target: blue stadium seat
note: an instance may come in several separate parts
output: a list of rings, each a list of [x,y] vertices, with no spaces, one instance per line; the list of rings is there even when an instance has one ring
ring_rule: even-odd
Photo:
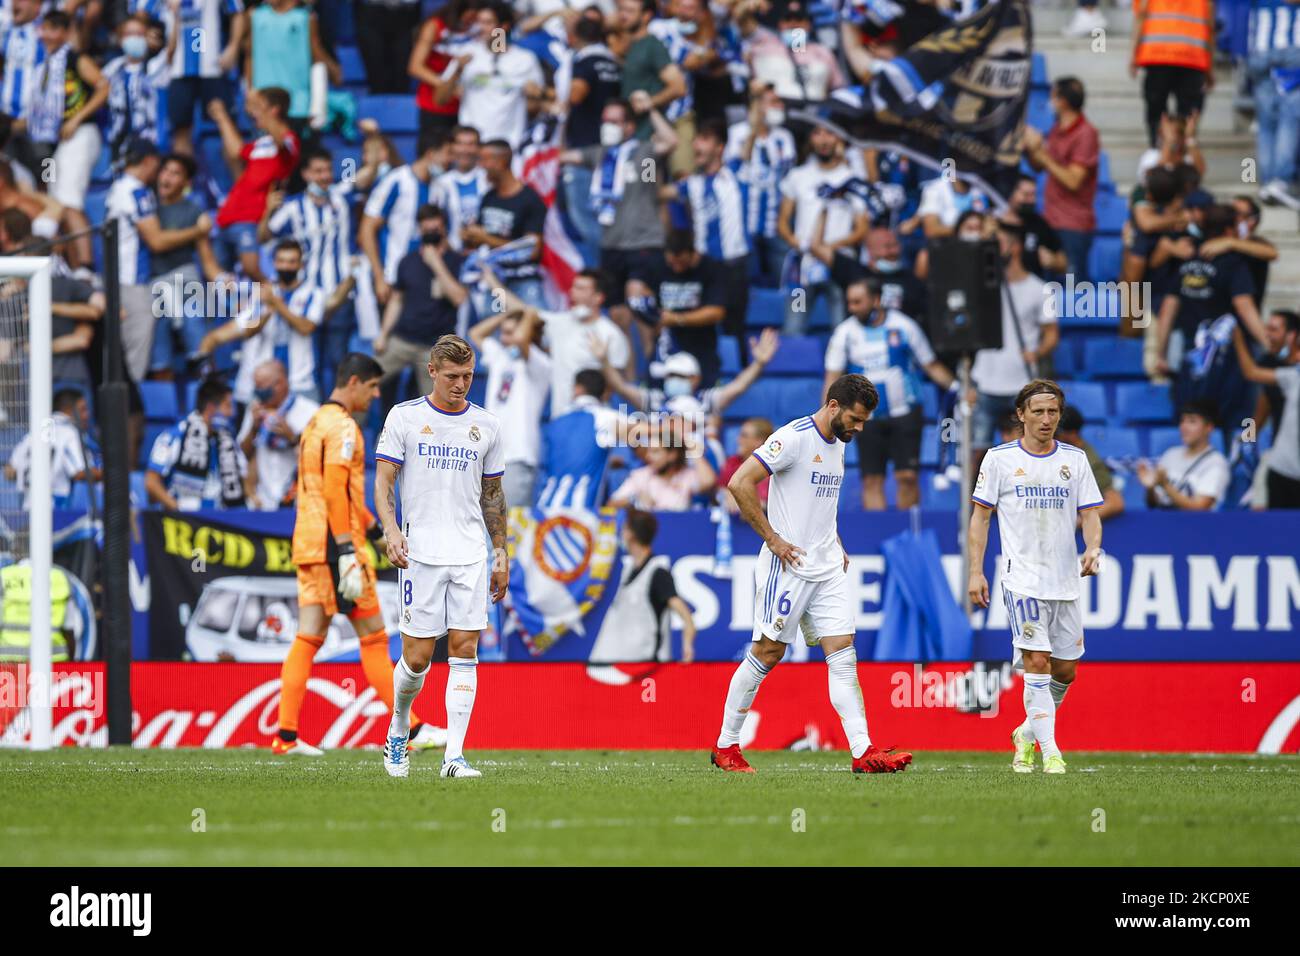
[[[1090,250],[1088,270],[1093,282],[1115,281],[1119,278],[1122,255],[1122,239],[1117,236],[1098,236],[1094,241]]]
[[[947,488],[941,491],[934,487],[935,469],[923,467],[919,475],[921,504],[923,508],[953,512],[957,512],[960,502],[960,482],[951,483]]]
[[[192,380],[186,383],[185,392],[185,402],[184,407],[186,415],[194,409],[197,396],[198,389],[201,383],[197,380]]]
[[[777,375],[824,375],[825,340],[820,336],[783,336],[773,360],[765,369],[765,373]]]
[[[478,376],[473,381],[466,397],[468,401],[478,405],[481,407],[485,405],[487,376]]]
[[[92,183],[106,186],[112,183],[113,176],[111,165],[111,150],[107,148],[101,148],[92,171]]]
[[[1065,393],[1067,403],[1078,409],[1087,421],[1100,422],[1106,420],[1109,414],[1107,406],[1105,387],[1100,383],[1073,381],[1075,382],[1060,381],[1060,385]]]
[[[920,455],[920,462],[922,466],[932,468],[937,465],[939,456],[938,437],[938,427],[934,425],[924,425],[922,432]]]
[[[848,443],[845,449],[845,463],[846,467],[857,468],[859,463],[858,444],[856,440]]]
[[[1144,382],[1119,383],[1116,394],[1116,410],[1121,420],[1126,422],[1167,423],[1174,421],[1169,386],[1159,386]]]
[[[1054,121],[1054,117],[1049,104],[1048,90],[1031,90],[1027,105],[1026,116],[1026,123],[1045,134],[1051,127]]]
[[[1109,192],[1098,190],[1094,207],[1097,220],[1097,233],[1104,235],[1119,235],[1129,214],[1127,201],[1122,197]]]
[[[1077,359],[1079,343],[1075,337],[1067,335],[1061,338],[1052,356],[1054,376],[1059,379],[1066,379],[1084,376]]]
[[[103,223],[105,219],[107,193],[109,187],[92,185],[86,193],[84,211],[90,223]]]
[[[138,385],[147,420],[151,422],[175,422],[180,416],[174,382],[165,381],[144,381]]]
[[[1091,338],[1084,343],[1084,353],[1083,374],[1090,378],[1144,378],[1142,359],[1144,344],[1141,339],[1104,336]]]
[[[1123,483],[1121,490],[1125,503],[1125,511],[1141,511],[1148,510],[1146,499],[1146,490],[1138,479],[1137,474],[1129,474],[1121,476],[1117,476],[1117,480],[1122,477]]]
[[[1032,55],[1031,68],[1031,89],[1045,91],[1049,89],[1050,84],[1045,57],[1042,53],[1036,52]]]
[[[730,424],[724,426],[722,433],[722,440],[723,446],[728,455],[737,453],[737,448],[738,440],[741,429],[741,424]]]
[[[363,62],[358,48],[354,46],[338,46],[335,50],[337,60],[341,69],[345,85],[358,85],[363,86],[367,83]]]
[[[733,377],[741,371],[741,366],[739,345],[735,337],[731,335],[721,334],[718,340],[718,352],[721,363],[721,372],[724,376]]]
[[[778,426],[797,417],[811,414],[823,405],[822,375],[803,379],[787,380],[778,382],[784,389],[783,398],[772,421]]]
[[[1102,150],[1099,155],[1098,174],[1098,187],[1109,191],[1114,192],[1115,188],[1115,184],[1111,174],[1111,166],[1108,152]]]
[[[358,106],[358,119],[374,118],[385,133],[416,133],[418,129],[418,108],[412,95],[367,95],[361,97]]]
[[[784,321],[784,312],[787,294],[778,289],[758,288],[751,288],[746,318],[747,328],[780,327]]]
[[[1097,426],[1087,425],[1083,436],[1103,458],[1114,458],[1137,457],[1141,455],[1139,436],[1135,429],[1121,426]]]
[[[782,417],[782,409],[787,389],[791,382],[761,378],[734,401],[725,411],[725,420],[738,422],[751,417],[766,417],[778,425],[783,424],[790,416]]]

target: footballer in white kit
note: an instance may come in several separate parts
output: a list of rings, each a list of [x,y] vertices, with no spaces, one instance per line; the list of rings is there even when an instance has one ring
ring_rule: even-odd
[[[1037,379],[1024,387],[1016,398],[1016,413],[1023,426],[1023,438],[989,449],[982,461],[972,496],[973,506],[968,538],[971,565],[969,591],[973,604],[988,608],[991,596],[983,568],[990,518],[996,510],[1001,546],[997,575],[1010,626],[1016,669],[1024,671],[1025,722],[1013,731],[1013,769],[1020,773],[1033,771],[1035,743],[1042,752],[1044,773],[1065,773],[1065,764],[1055,740],[1055,718],[1085,650],[1080,602],[1082,578],[1096,573],[1101,559],[1101,521],[1096,508],[1104,503],[1084,450],[1054,439],[1065,399],[1056,383]],[[1081,524],[1087,548],[1081,560],[1076,547],[1076,524]]]
[[[434,392],[419,399],[395,405],[389,413],[376,448],[376,507],[384,527],[388,556],[399,569],[400,625],[404,651],[394,671],[394,709],[383,757],[390,776],[408,776],[407,741],[410,705],[423,685],[437,638],[448,635],[449,673],[446,692],[448,740],[441,773],[442,777],[481,777],[464,759],[463,747],[477,687],[477,643],[481,630],[487,626],[489,593],[494,604],[503,598],[508,582],[506,508],[501,479],[504,472],[504,442],[497,416],[465,399],[474,375],[474,352],[467,342],[454,335],[443,335],[432,348],[429,366]],[[402,522],[397,524],[395,489],[401,494]]]
[[[874,385],[862,374],[843,375],[828,387],[825,404],[814,413],[781,426],[734,474],[728,485],[742,516],[764,540],[756,567],[756,591],[752,645],[730,682],[721,730],[710,760],[722,770],[754,773],[738,747],[741,729],[761,683],[799,633],[810,646],[821,645],[827,662],[830,699],[841,719],[852,752],[854,772],[893,772],[907,768],[913,755],[881,750],[871,743],[857,671],[855,614],[846,578],[849,561],[837,531],[838,498],[843,482],[845,448],[871,416],[880,401]],[[756,491],[758,484],[771,475],[767,512],[765,516]]]

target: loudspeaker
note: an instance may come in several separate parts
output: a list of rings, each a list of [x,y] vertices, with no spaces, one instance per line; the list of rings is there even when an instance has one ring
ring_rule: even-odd
[[[932,242],[929,247],[928,291],[929,295],[928,334],[935,350],[944,353],[973,352],[981,349],[1002,347],[1002,289],[1003,273],[998,242],[992,239],[975,242],[949,237]]]

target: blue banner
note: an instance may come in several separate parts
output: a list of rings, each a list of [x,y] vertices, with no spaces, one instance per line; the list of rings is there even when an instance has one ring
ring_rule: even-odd
[[[1196,514],[1141,512],[1124,515],[1105,524],[1102,574],[1084,581],[1083,608],[1088,660],[1194,660],[1199,661],[1300,660],[1300,512],[1275,511]],[[729,577],[716,576],[716,525],[702,512],[660,514],[655,551],[669,557],[678,593],[695,610],[697,660],[735,659],[742,654],[751,633],[754,590],[753,572],[760,541],[742,521],[732,521],[733,549]],[[891,513],[841,515],[840,534],[850,553],[850,589],[857,607],[859,659],[874,659],[887,596],[884,541],[911,529],[908,515]],[[599,625],[586,618],[583,633],[567,629],[540,649],[513,634],[502,650],[510,660],[586,660]],[[948,585],[959,601],[966,583],[961,581],[957,517],[951,512],[923,512],[920,526],[933,532]],[[995,599],[991,610],[973,615],[972,659],[997,660],[1009,658],[1009,639],[1003,604]],[[142,545],[133,547],[132,588],[135,657],[149,659],[149,573]],[[289,537],[294,513],[211,512],[191,517],[243,529],[253,535]],[[985,571],[996,594],[999,547],[995,519]],[[592,550],[607,550],[612,533],[604,516],[593,530]],[[610,570],[607,585],[589,613],[600,614],[617,588],[617,574]],[[55,527],[68,526],[77,516],[59,512]],[[674,657],[680,652],[680,631],[673,631]]]

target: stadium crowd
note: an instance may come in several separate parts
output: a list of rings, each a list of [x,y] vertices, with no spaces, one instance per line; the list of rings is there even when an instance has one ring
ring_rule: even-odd
[[[976,450],[1015,436],[1011,399],[1033,377],[1057,377],[1070,400],[1068,434],[1088,452],[1108,507],[1300,507],[1300,317],[1263,308],[1274,245],[1258,234],[1261,202],[1296,207],[1300,7],[1285,0],[1256,0],[1254,15],[1279,27],[1255,30],[1243,68],[1254,82],[1263,187],[1220,198],[1205,192],[1197,132],[1212,71],[1213,3],[1143,0],[1132,49],[1151,139],[1130,197],[1118,197],[1081,80],[1034,72],[1020,179],[1006,203],[897,152],[857,147],[828,106],[917,39],[981,5],[978,0],[812,3],[801,0],[448,0],[319,0],[6,0],[0,22],[0,252],[57,255],[54,315],[58,433],[79,447],[55,461],[58,503],[73,505],[99,472],[92,420],[76,403],[102,380],[103,248],[86,227],[116,218],[126,369],[135,387],[132,454],[141,467],[137,502],[174,508],[292,506],[297,441],[347,351],[371,352],[384,368],[383,399],[366,425],[371,447],[387,406],[429,391],[428,348],[445,332],[471,339],[480,357],[475,399],[506,421],[509,503],[614,502],[652,511],[731,506],[725,480],[787,418],[818,407],[826,383],[841,371],[864,371],[881,389],[881,406],[848,456],[862,486],[842,507],[954,506],[951,411],[959,397],[971,407]],[[1003,346],[975,356],[972,394],[957,396],[955,356],[926,334],[931,244],[951,237],[996,241],[1004,265]],[[1146,312],[1082,316],[1048,284],[1149,281],[1153,299]],[[1264,461],[1236,424],[1252,416],[1273,443]],[[1182,39],[1145,29],[1144,19],[1176,16]],[[1103,14],[1083,2],[1074,33]],[[22,449],[10,461],[21,484]]]

